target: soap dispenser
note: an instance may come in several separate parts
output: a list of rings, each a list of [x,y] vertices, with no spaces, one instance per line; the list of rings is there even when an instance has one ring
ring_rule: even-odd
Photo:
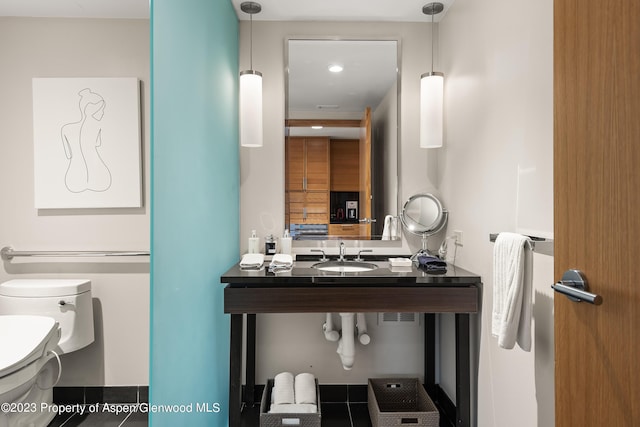
[[[292,238],[290,237],[289,230],[285,229],[283,237],[281,239],[280,245],[282,254],[291,254],[292,248]]]
[[[252,230],[251,235],[248,240],[248,253],[259,253],[259,238],[257,237],[256,230]]]

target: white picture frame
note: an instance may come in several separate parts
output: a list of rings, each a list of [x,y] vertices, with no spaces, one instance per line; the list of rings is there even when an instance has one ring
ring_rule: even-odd
[[[42,209],[95,208],[129,208],[142,206],[141,143],[140,114],[140,86],[138,78],[34,78],[32,82],[33,90],[33,107],[35,208]]]

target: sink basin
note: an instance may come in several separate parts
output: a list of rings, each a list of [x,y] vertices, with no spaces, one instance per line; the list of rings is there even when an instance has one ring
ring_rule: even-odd
[[[374,270],[379,267],[375,264],[366,262],[347,260],[339,261],[341,260],[333,260],[331,261],[326,261],[317,263],[311,266],[321,271],[336,272],[347,273],[364,272]]]

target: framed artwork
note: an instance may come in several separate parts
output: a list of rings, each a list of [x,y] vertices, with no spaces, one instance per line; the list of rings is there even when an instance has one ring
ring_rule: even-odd
[[[89,208],[111,208],[142,207],[140,103],[139,79],[135,78],[33,78],[34,173],[35,183],[35,205],[36,209]]]

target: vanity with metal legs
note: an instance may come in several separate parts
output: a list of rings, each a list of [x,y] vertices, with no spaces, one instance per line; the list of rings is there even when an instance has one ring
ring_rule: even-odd
[[[446,274],[432,275],[414,267],[408,272],[394,272],[386,262],[377,262],[379,269],[360,273],[344,274],[327,274],[311,268],[311,262],[296,262],[293,270],[287,273],[274,275],[265,271],[243,271],[236,265],[221,277],[221,282],[227,284],[224,290],[224,312],[231,315],[230,337],[229,426],[255,425],[243,415],[243,407],[254,406],[255,370],[256,313],[388,312],[425,312],[425,334],[424,387],[435,400],[442,391],[436,381],[436,353],[437,349],[435,313],[455,313],[456,373],[456,396],[454,425],[461,427],[471,427],[471,386],[470,315],[478,312],[480,298],[481,280],[479,276],[454,266],[449,266]],[[246,353],[244,394],[242,388],[243,347]],[[246,321],[246,335],[242,332]]]

